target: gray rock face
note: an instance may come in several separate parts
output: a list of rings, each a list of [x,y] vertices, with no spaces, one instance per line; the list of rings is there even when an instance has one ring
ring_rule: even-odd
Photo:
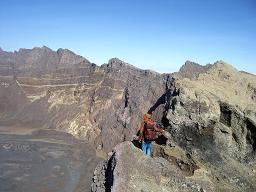
[[[252,96],[253,94],[253,88],[248,89],[248,85],[254,85],[256,80],[255,76],[239,72],[230,66],[222,62],[217,62],[207,73],[203,73],[195,80],[190,81],[186,79],[182,79],[178,80],[177,84],[180,90],[179,95],[173,97],[171,101],[173,108],[169,109],[166,117],[169,121],[171,127],[176,127],[178,131],[181,131],[182,138],[178,139],[184,142],[186,133],[182,132],[190,130],[195,133],[187,133],[188,135],[193,134],[197,142],[198,141],[197,137],[203,138],[199,135],[204,135],[204,131],[210,137],[212,137],[210,146],[206,146],[206,149],[214,145],[218,151],[223,150],[224,153],[228,154],[234,158],[242,160],[254,153],[252,140],[251,131],[256,122],[255,115],[255,103]],[[198,146],[202,146],[208,142],[204,141],[202,143],[198,143]]]

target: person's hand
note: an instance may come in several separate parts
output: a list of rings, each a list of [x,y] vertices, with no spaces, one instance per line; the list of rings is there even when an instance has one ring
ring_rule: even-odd
[[[142,140],[142,135],[139,135],[138,140],[140,144]]]

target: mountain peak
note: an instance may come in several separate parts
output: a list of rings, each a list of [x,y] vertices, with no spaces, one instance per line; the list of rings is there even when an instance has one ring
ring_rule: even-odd
[[[115,64],[122,65],[126,63],[118,58],[111,58],[110,60],[109,58],[108,64],[111,65],[117,65]]]
[[[219,60],[217,61],[213,64],[214,68],[219,69],[217,70],[227,71],[231,72],[231,71],[235,72],[239,71],[231,65],[222,60]]]
[[[108,62],[107,67],[116,68],[133,68],[135,69],[136,67],[130,64],[125,62],[118,58],[111,58]]]
[[[204,73],[208,71],[212,66],[211,64],[208,64],[204,66],[194,62],[187,60],[184,65],[183,64],[178,73],[182,76],[182,77],[192,79],[196,79],[199,75],[200,73]]]
[[[75,54],[75,53],[68,49],[64,48],[59,48],[57,51],[57,53],[61,53],[66,52],[70,53]]]
[[[44,45],[42,46],[44,47],[39,47],[39,49],[50,51],[52,51],[52,49]]]
[[[68,49],[59,48],[57,51],[57,53],[60,59],[59,61],[59,65],[72,65],[82,63],[90,64],[90,62],[85,58],[81,56],[76,54]]]
[[[185,66],[190,65],[201,65],[197,63],[189,60],[186,60],[185,65],[184,63]]]

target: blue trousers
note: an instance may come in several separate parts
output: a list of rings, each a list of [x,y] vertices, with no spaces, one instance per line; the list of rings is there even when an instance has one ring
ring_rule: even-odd
[[[151,156],[151,141],[142,141],[142,150],[145,155]]]

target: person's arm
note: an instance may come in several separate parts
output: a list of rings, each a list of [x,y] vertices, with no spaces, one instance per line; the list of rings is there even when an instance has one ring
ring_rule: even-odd
[[[140,128],[139,140],[140,142],[143,138],[144,126],[144,122],[142,122]]]
[[[163,133],[165,131],[163,129],[159,128],[155,125],[154,128],[157,132]]]

